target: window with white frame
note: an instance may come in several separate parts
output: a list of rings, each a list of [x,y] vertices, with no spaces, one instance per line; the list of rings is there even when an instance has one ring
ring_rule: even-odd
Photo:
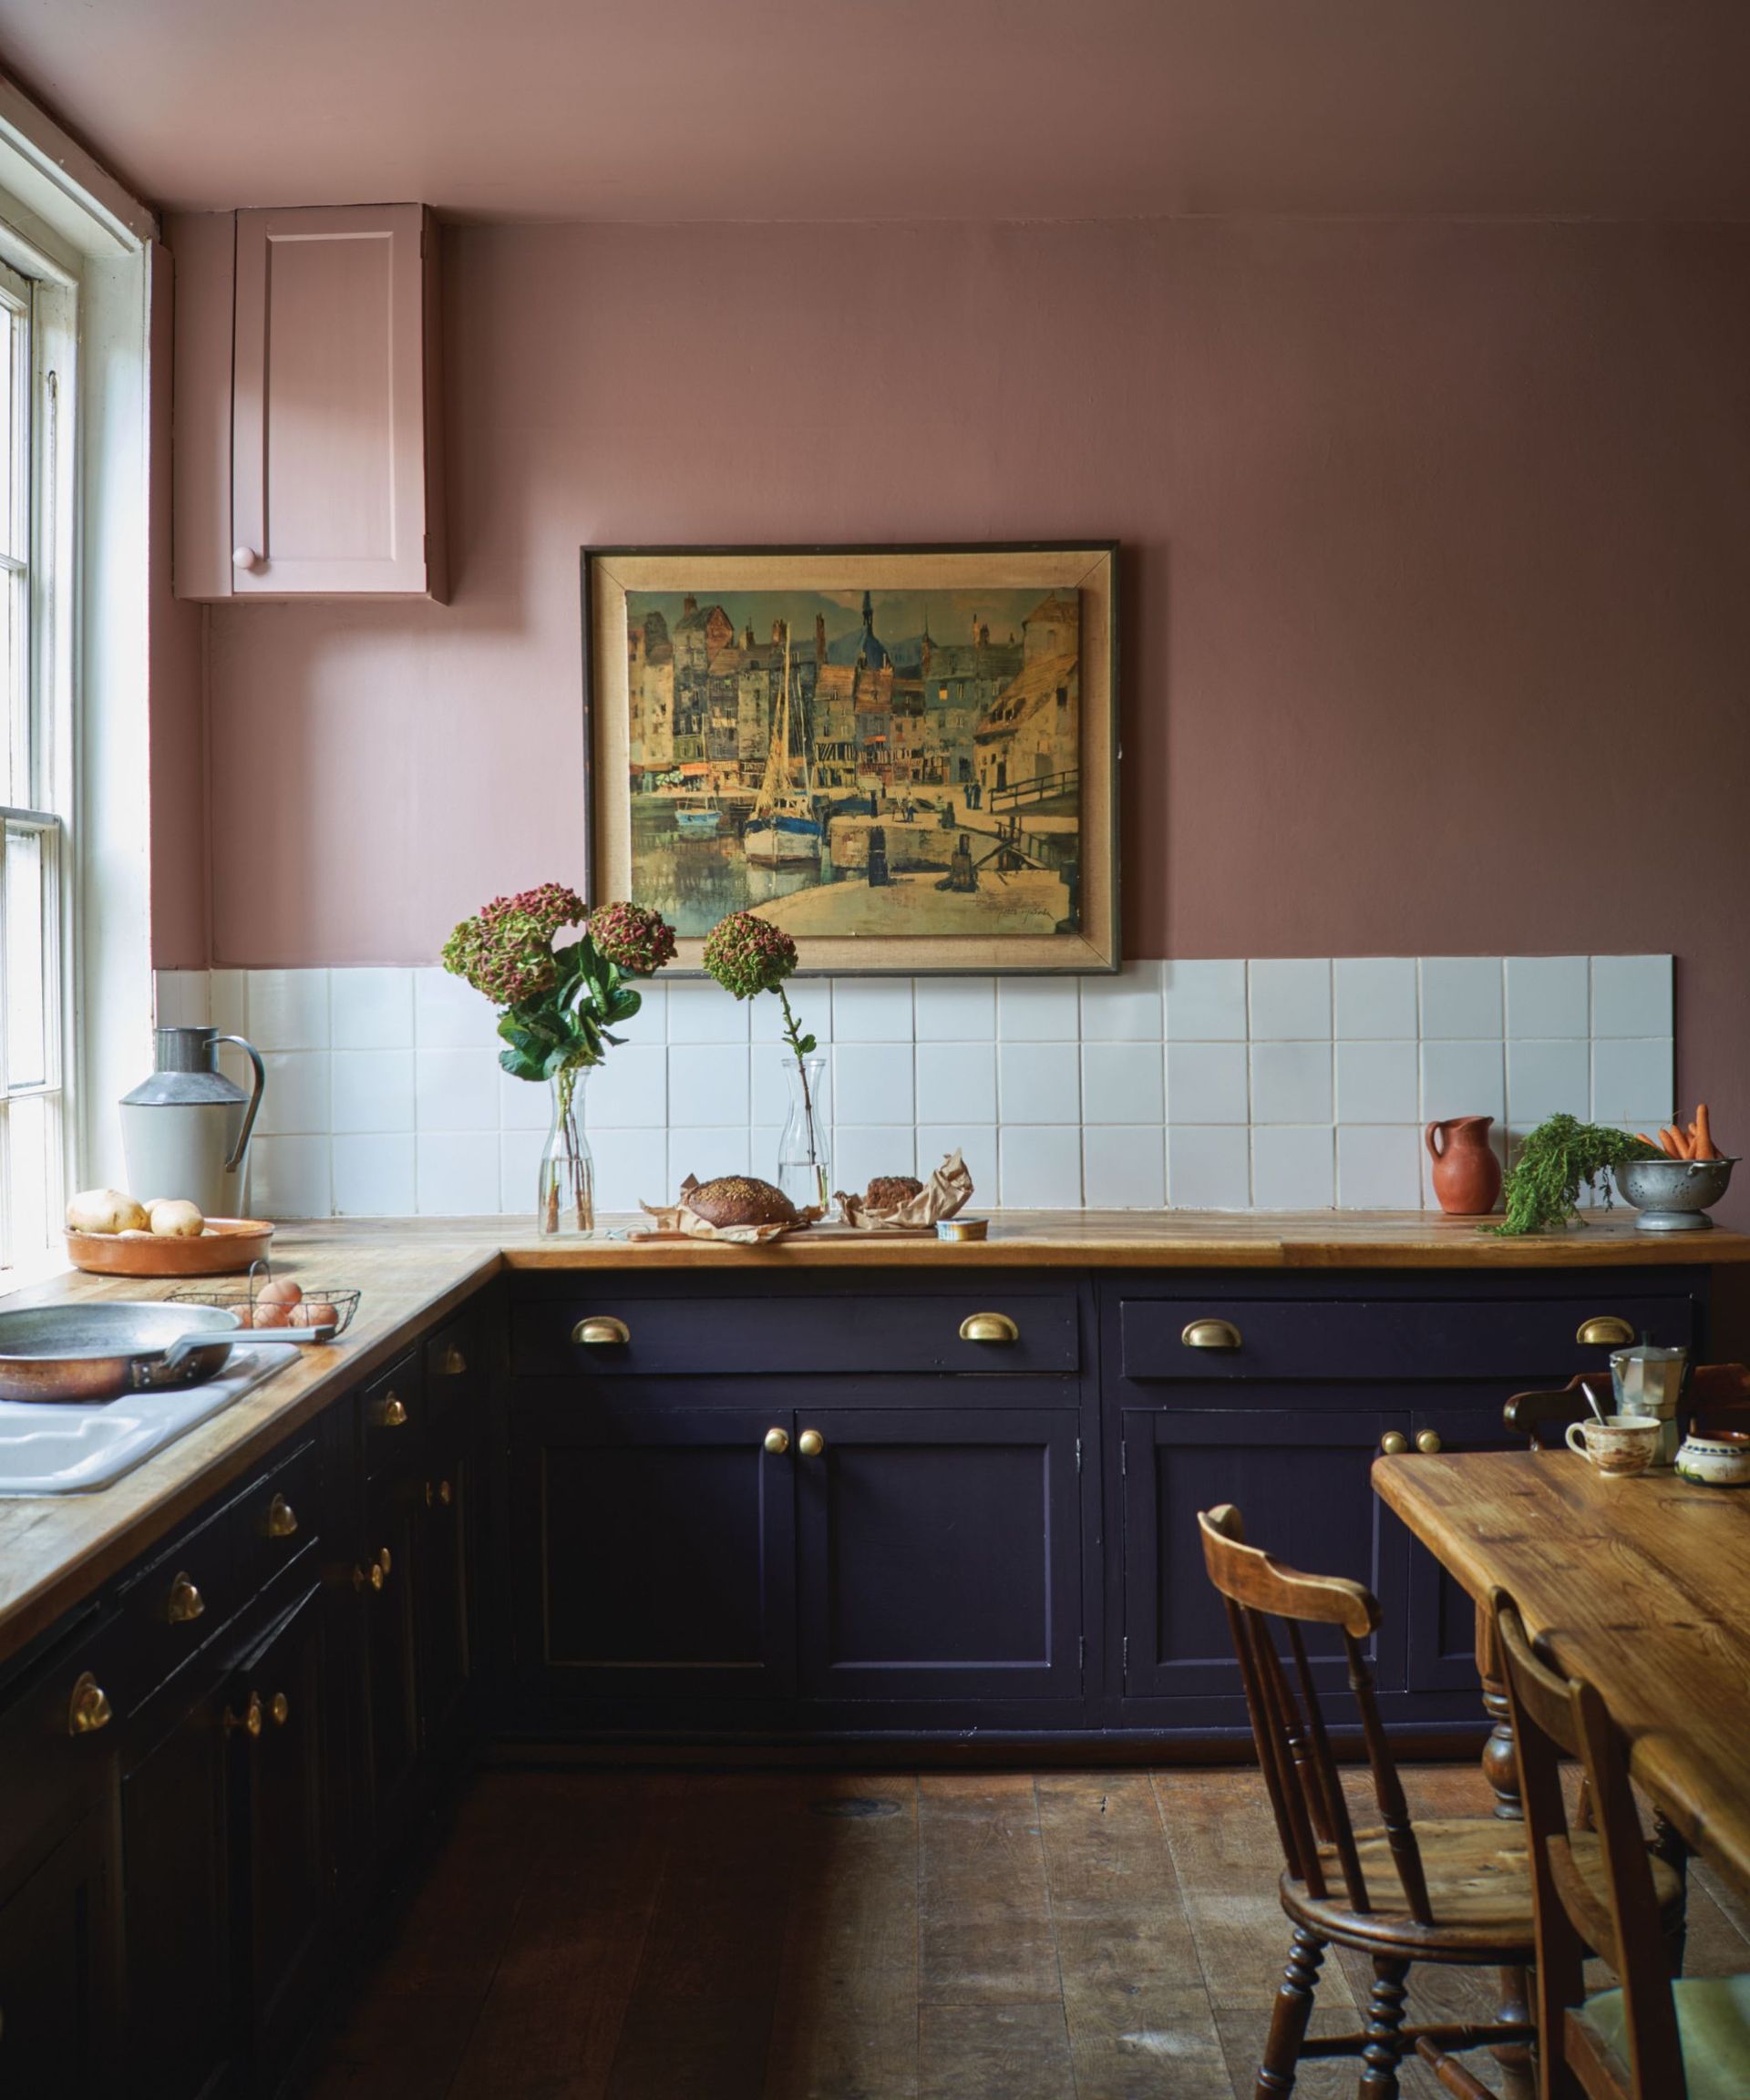
[[[66,489],[64,379],[55,351],[67,334],[70,287],[26,275],[0,262],[0,674],[6,719],[0,751],[0,1269],[43,1251],[61,1220],[67,1151],[64,1050],[70,1004],[67,830],[71,780],[70,687],[63,655],[62,571],[69,540],[61,511]]]

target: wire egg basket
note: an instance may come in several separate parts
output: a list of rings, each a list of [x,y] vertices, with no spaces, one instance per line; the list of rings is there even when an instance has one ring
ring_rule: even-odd
[[[301,1295],[294,1301],[265,1300],[262,1293],[273,1280],[270,1262],[264,1258],[252,1265],[245,1283],[191,1285],[170,1292],[169,1302],[220,1308],[236,1313],[243,1329],[295,1333],[302,1328],[323,1330],[309,1336],[313,1343],[337,1340],[351,1324],[362,1295],[358,1289],[313,1283],[298,1286]]]

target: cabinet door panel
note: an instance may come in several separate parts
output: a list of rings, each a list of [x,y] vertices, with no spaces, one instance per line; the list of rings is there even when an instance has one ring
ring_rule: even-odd
[[[98,2100],[117,2090],[107,2074],[108,2002],[104,1985],[109,1900],[109,1863],[103,1838],[104,1811],[94,1808],[15,1890],[0,1901],[0,2094],[67,2096],[67,2100]]]
[[[233,1700],[260,1695],[267,1718],[258,1738],[240,1737],[248,1769],[247,1898],[244,1909],[250,1961],[250,2003],[258,2045],[277,2056],[298,2034],[314,1982],[330,1896],[330,1832],[324,1729],[324,1620],[320,1593],[313,1591],[278,1626],[233,1682]]]
[[[386,1552],[388,1564],[381,1587],[365,1586],[362,1593],[365,1609],[368,1712],[373,1794],[379,1841],[392,1838],[405,1782],[411,1776],[417,1751],[417,1650],[414,1607],[417,1546],[412,1502],[415,1485],[398,1474],[385,1474],[370,1481],[366,1493],[365,1547],[367,1557],[381,1565]]]
[[[1404,1531],[1407,1570],[1405,1605],[1407,1687],[1414,1692],[1455,1691],[1480,1694],[1475,1659],[1476,1607],[1467,1591],[1419,1539]],[[1477,1408],[1417,1407],[1411,1419],[1411,1435],[1432,1428],[1446,1452],[1491,1451],[1522,1446],[1520,1439],[1508,1436],[1503,1426],[1499,1403],[1492,1398]],[[1387,1516],[1390,1526],[1402,1529],[1398,1518]]]
[[[396,206],[329,210],[252,211],[237,214],[232,515],[236,543],[257,558],[232,577],[235,594],[423,592],[427,587],[427,481],[421,207]]]
[[[1290,1567],[1360,1580],[1380,1596],[1386,1611],[1372,1659],[1379,1683],[1391,1688],[1402,1680],[1401,1613],[1395,1619],[1391,1606],[1400,1588],[1402,1542],[1371,1488],[1370,1466],[1385,1431],[1405,1425],[1388,1413],[1180,1412],[1127,1410],[1122,1415],[1125,1522],[1124,1689],[1127,1698],[1243,1695],[1222,1601],[1207,1579],[1197,1512],[1227,1502],[1240,1508],[1251,1540]],[[1306,1642],[1320,1688],[1340,1691],[1347,1682],[1339,1636],[1309,1628]]]
[[[540,1642],[537,1667],[548,1684],[582,1695],[767,1697],[788,1692],[794,1682],[793,1457],[763,1449],[767,1429],[795,1427],[788,1411],[717,1408],[618,1418],[586,1417],[569,1429],[551,1428],[518,1454],[520,1528],[526,1528],[530,1600]]]
[[[475,1481],[473,1456],[462,1449],[439,1447],[432,1456],[431,1474],[424,1485],[425,1508],[418,1559],[418,1606],[420,1649],[422,1741],[428,1746],[441,1745],[452,1735],[458,1710],[468,1690],[472,1667],[470,1602],[472,1573],[470,1548]]]
[[[232,1919],[229,1885],[230,1753],[222,1721],[225,1695],[221,1687],[188,1712],[126,1776],[120,1788],[128,2054],[141,2095],[155,2100],[191,2100],[210,2090],[230,2052],[232,2032]]]
[[[818,1457],[797,1456],[800,1639],[804,1692],[814,1696],[870,1700],[1073,1697],[1080,1691],[1080,1546],[1076,1455],[1078,1415],[1072,1410],[896,1410],[821,1412],[826,1447]]]

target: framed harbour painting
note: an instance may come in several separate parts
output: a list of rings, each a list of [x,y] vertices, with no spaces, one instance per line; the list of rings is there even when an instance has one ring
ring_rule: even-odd
[[[696,967],[704,938],[727,912],[752,909],[794,937],[804,970],[887,973],[1108,971],[1118,967],[1117,543],[1080,543],[921,548],[584,549],[582,584],[592,895],[655,908],[677,929],[681,967]]]

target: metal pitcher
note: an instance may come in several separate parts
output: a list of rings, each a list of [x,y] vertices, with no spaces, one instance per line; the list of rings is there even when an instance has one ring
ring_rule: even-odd
[[[209,1026],[179,1026],[155,1030],[155,1071],[120,1102],[120,1117],[130,1192],[141,1202],[157,1197],[190,1199],[209,1217],[242,1216],[247,1149],[266,1081],[262,1059],[253,1045],[239,1035],[221,1034]],[[217,1067],[217,1048],[222,1043],[234,1043],[247,1055],[253,1070],[253,1088],[247,1094]]]

